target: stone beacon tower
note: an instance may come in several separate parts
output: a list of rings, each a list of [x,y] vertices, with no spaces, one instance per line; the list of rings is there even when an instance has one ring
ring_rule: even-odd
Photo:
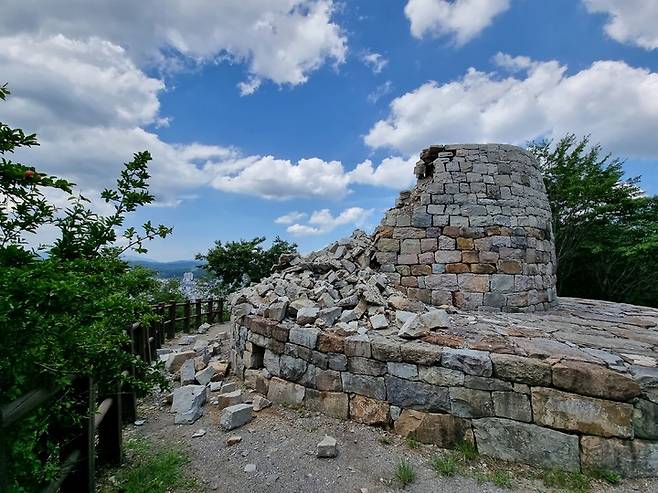
[[[410,298],[434,305],[452,305],[463,310],[516,312],[546,310],[556,302],[555,249],[551,224],[551,212],[538,161],[528,152],[515,146],[494,144],[479,145],[434,145],[422,151],[414,172],[418,180],[413,190],[401,192],[394,208],[388,211],[374,235],[376,248],[375,261],[380,271],[386,274],[390,282]]]

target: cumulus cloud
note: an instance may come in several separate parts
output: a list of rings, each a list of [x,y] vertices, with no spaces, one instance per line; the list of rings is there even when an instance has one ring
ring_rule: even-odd
[[[295,236],[314,236],[326,234],[341,226],[352,224],[357,227],[362,227],[370,217],[375,209],[365,209],[358,207],[351,207],[344,210],[334,217],[329,209],[324,209],[312,212],[306,224],[296,223],[287,227],[287,232]]]
[[[605,26],[606,33],[613,39],[619,42],[633,44],[649,50],[658,49],[658,43],[658,3],[654,0],[583,0],[588,11],[594,13],[600,13],[607,14],[609,18]]]
[[[407,188],[415,183],[414,166],[417,159],[414,155],[408,159],[397,156],[384,158],[378,166],[374,166],[371,160],[366,160],[356,166],[356,168],[349,173],[350,181],[353,183],[387,187],[387,188],[400,189]]]
[[[431,81],[391,101],[388,118],[376,122],[365,137],[365,142],[372,147],[390,147],[411,155],[431,143],[454,142],[507,142],[521,144],[541,136],[558,137],[567,132],[592,135],[593,140],[601,142],[608,150],[630,157],[658,158],[658,142],[655,138],[658,128],[658,74],[647,69],[633,67],[621,61],[596,61],[589,67],[570,75],[566,66],[556,61],[537,62],[521,57],[499,55],[495,58],[503,70],[512,68],[515,74],[487,73],[470,68],[462,78],[441,84]]]
[[[308,215],[307,213],[296,211],[292,211],[288,213],[277,218],[273,221],[277,224],[292,224],[299,221],[305,219]]]
[[[25,0],[4,5],[0,21],[0,36],[23,34],[46,37],[61,34],[70,39],[81,40],[97,37],[127,50],[129,57],[140,66],[147,64],[166,69],[183,65],[187,62],[197,63],[229,61],[246,63],[249,76],[241,89],[243,94],[255,91],[260,80],[268,79],[278,84],[300,84],[306,82],[309,74],[327,62],[343,63],[347,50],[347,40],[340,27],[333,20],[334,5],[332,0],[226,0],[219,2],[212,0],[198,0],[191,4],[184,0],[146,0],[136,1],[69,0],[45,3],[38,0]]]
[[[443,36],[451,36],[456,45],[460,46],[470,41],[491,24],[495,17],[510,8],[510,0],[408,0],[404,10],[406,17],[410,20],[411,34],[419,39],[428,35],[436,37]]]
[[[386,66],[388,64],[388,60],[382,55],[378,53],[372,52],[365,52],[361,55],[361,59],[365,65],[369,67],[375,74],[379,74]]]

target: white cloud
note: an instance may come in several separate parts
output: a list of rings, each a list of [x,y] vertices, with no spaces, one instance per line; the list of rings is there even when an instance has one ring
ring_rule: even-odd
[[[326,234],[341,226],[352,224],[358,227],[362,227],[370,217],[375,209],[365,209],[358,207],[351,207],[342,211],[341,213],[334,217],[328,208],[312,212],[306,224],[295,223],[287,227],[287,232],[295,236],[314,236]]]
[[[366,66],[370,67],[374,74],[378,74],[387,66],[388,60],[382,55],[378,53],[374,52],[364,52],[361,57],[361,61],[362,60]]]
[[[288,213],[275,219],[275,224],[292,224],[298,221],[305,219],[308,215],[307,213],[295,211],[292,211]]]
[[[412,35],[418,38],[422,38],[427,35],[436,36],[451,36],[458,47],[466,43],[474,38],[493,22],[493,18],[510,8],[510,0],[408,0],[404,10],[406,16],[410,22]]]
[[[396,189],[403,189],[409,187],[415,183],[414,167],[417,157],[413,156],[407,159],[397,156],[384,158],[379,165],[375,167],[370,159],[356,165],[356,168],[349,173],[350,181],[353,183],[381,186]]]
[[[471,68],[463,78],[442,84],[430,81],[392,101],[388,118],[377,122],[365,137],[365,142],[372,147],[391,147],[411,156],[429,144],[451,142],[507,142],[521,144],[544,135],[558,137],[568,132],[591,134],[594,141],[600,142],[610,151],[630,157],[658,158],[658,142],[655,138],[658,128],[658,74],[647,69],[632,67],[621,61],[598,61],[582,71],[569,75],[565,66],[556,61],[539,62],[499,55],[495,59],[504,66],[523,71],[516,75],[502,76],[497,72],[487,73]]]
[[[198,0],[192,3],[185,0],[142,0],[138,1],[68,0],[44,3],[38,0],[25,0],[4,5],[0,22],[0,36],[13,36],[17,34],[46,37],[61,34],[70,39],[85,41],[94,36],[122,47],[138,65],[154,64],[164,69],[195,63],[226,60],[246,63],[249,76],[245,87],[254,89],[255,80],[268,79],[278,84],[295,85],[306,82],[309,74],[327,62],[343,63],[347,50],[347,40],[340,27],[333,20],[334,5],[332,0]]]
[[[651,50],[658,48],[658,2],[654,0],[583,0],[589,12],[607,14],[609,18],[605,26],[605,31],[610,37],[619,42],[633,44],[646,49]]]
[[[377,101],[391,92],[393,88],[393,83],[389,80],[383,84],[376,87],[374,91],[368,95],[368,101],[374,105]]]

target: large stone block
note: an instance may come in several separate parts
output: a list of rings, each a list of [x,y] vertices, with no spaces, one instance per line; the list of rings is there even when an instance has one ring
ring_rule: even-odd
[[[184,351],[176,353],[170,353],[168,357],[167,361],[165,365],[166,370],[171,373],[175,373],[180,370],[182,365],[188,360],[196,357],[197,353],[194,351]]]
[[[373,359],[357,357],[350,357],[348,360],[348,370],[353,373],[376,376],[383,376],[386,372],[386,364],[382,362]]]
[[[439,411],[450,412],[450,405],[449,392],[447,388],[435,386],[426,383],[406,380],[391,376],[385,377],[388,402],[399,407],[428,411]]]
[[[318,390],[329,391],[342,391],[342,384],[340,374],[340,372],[333,370],[327,370],[317,369],[315,373],[316,386]]]
[[[305,387],[291,382],[286,381],[276,377],[271,378],[267,397],[270,401],[275,402],[289,404],[301,404],[304,398],[305,392],[306,391]]]
[[[380,400],[386,400],[386,389],[384,379],[385,378],[354,374],[347,372],[343,372],[341,375],[343,390],[345,392],[354,393]]]
[[[304,405],[307,409],[319,412],[332,417],[340,419],[348,419],[349,399],[348,395],[342,392],[334,392],[320,391],[311,389],[307,389],[305,394]]]
[[[551,385],[551,368],[549,364],[543,361],[533,358],[528,358],[514,355],[504,354],[492,353],[491,358],[493,365],[495,376],[500,379],[523,383],[530,385]]]
[[[464,384],[465,376],[462,372],[445,368],[433,366],[431,367],[420,366],[419,369],[419,378],[424,381],[430,384],[440,386],[461,386]]]
[[[516,392],[498,391],[492,392],[492,397],[494,408],[494,414],[499,417],[509,418],[517,421],[532,422],[532,413],[529,396],[525,394]]]
[[[394,425],[395,432],[403,437],[412,436],[417,440],[423,443],[433,444],[443,448],[452,448],[456,445],[464,440],[466,434],[470,429],[470,423],[466,420],[447,414],[441,414],[429,413],[415,410],[405,409],[401,413]]]
[[[305,360],[286,355],[282,355],[280,358],[280,375],[283,379],[291,381],[298,381],[306,371],[307,363]]]
[[[412,364],[408,363],[388,362],[387,365],[388,374],[401,378],[412,380],[418,380],[418,369],[417,365]]]
[[[635,404],[633,421],[634,433],[636,437],[645,439],[658,440],[658,405],[650,401],[639,398]]]
[[[223,409],[220,415],[220,426],[228,431],[242,426],[250,421],[253,416],[253,406],[250,404],[237,404]]]
[[[388,362],[389,361],[402,361],[401,348],[401,344],[387,338],[379,337],[375,337],[371,339],[371,347],[372,357],[380,361]]]
[[[462,387],[451,387],[449,391],[450,398],[451,414],[461,417],[468,418],[479,418],[493,415],[493,409],[491,393],[487,391],[473,389]]]
[[[350,399],[349,410],[350,418],[355,421],[366,424],[376,426],[384,426],[388,424],[389,416],[389,404],[386,402],[369,398],[361,395],[355,395]]]
[[[466,374],[478,376],[490,377],[492,374],[492,362],[488,352],[468,349],[462,349],[444,348],[441,360],[441,365],[447,368],[461,371]]]
[[[597,469],[606,469],[628,477],[649,477],[658,475],[658,442],[652,442],[641,440],[628,440],[612,439],[593,436],[582,436],[581,441],[581,450],[582,468],[586,470]]]
[[[441,359],[442,348],[431,344],[419,342],[409,342],[401,345],[401,352],[403,361],[420,365],[432,366],[438,364]]]
[[[316,328],[296,327],[292,327],[289,332],[289,342],[306,347],[311,349],[315,348],[320,330]]]
[[[206,388],[202,385],[187,385],[174,389],[171,412],[176,414],[174,422],[177,424],[192,424],[203,414],[202,407],[206,399]]]
[[[483,418],[472,421],[478,449],[480,453],[503,460],[520,462],[539,467],[563,469],[569,471],[580,471],[580,466],[578,437],[532,424],[523,423],[503,418]]]
[[[532,404],[534,419],[536,423],[554,428],[594,435],[609,437],[615,436],[624,438],[632,436],[633,406],[629,404],[592,398],[547,388],[532,388]]]
[[[625,401],[629,400],[640,395],[641,391],[640,385],[629,376],[599,365],[578,361],[564,361],[554,365],[552,369],[552,376],[553,386],[565,390],[585,395],[607,399]]]

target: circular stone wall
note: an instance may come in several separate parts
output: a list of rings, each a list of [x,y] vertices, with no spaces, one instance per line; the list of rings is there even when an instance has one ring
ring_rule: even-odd
[[[418,182],[414,190],[401,193],[395,207],[388,211],[375,233],[377,268],[388,276],[390,282],[413,299],[434,305],[453,305],[461,309],[487,311],[530,311],[545,310],[554,304],[556,298],[555,251],[552,232],[550,207],[537,160],[525,150],[510,145],[489,144],[485,145],[436,145],[423,150],[415,169]]]

